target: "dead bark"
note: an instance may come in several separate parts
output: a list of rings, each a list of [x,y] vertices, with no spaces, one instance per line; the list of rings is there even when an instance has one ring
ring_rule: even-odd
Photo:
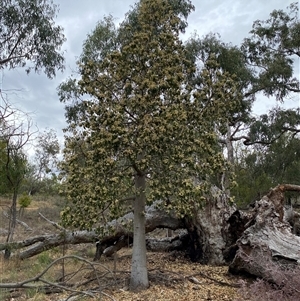
[[[55,234],[37,236],[20,241],[0,244],[0,251],[7,249],[12,251],[27,248],[24,250],[13,255],[23,260],[24,259],[34,256],[42,252],[61,245],[68,244],[94,243],[98,240],[98,258],[96,255],[96,259],[99,259],[100,257],[107,248],[113,246],[113,249],[107,250],[106,255],[108,255],[112,250],[115,252],[127,244],[128,246],[128,240],[132,242],[133,233],[132,228],[133,213],[131,212],[122,217],[107,224],[107,230],[111,229],[109,233],[103,236],[99,242],[99,234],[95,231],[68,231],[53,223],[52,223],[56,228],[60,229],[59,233]],[[146,212],[146,226],[145,224],[146,233],[150,232],[157,228],[169,228],[174,230],[184,228],[184,221],[178,218],[173,214],[168,214],[160,209],[157,208],[157,202],[151,206],[147,207]]]
[[[153,238],[147,237],[146,240],[147,251],[165,252],[180,251],[185,251],[187,248],[188,243],[189,245],[189,236],[187,231],[183,230],[180,234],[173,237],[160,238]]]
[[[187,228],[190,238],[190,242],[188,248],[188,252],[192,260],[206,264],[220,265],[225,263],[224,251],[236,241],[233,241],[234,236],[231,232],[229,220],[232,214],[237,210],[235,204],[231,203],[228,196],[222,191],[216,187],[213,187],[206,199],[206,202],[202,209],[197,209],[193,217],[187,220]]]
[[[151,232],[157,228],[165,228],[174,230],[179,229],[187,229],[186,235],[160,240],[155,240],[148,237],[146,241],[148,249],[152,250],[167,251],[184,249],[188,256],[194,261],[213,264],[224,264],[226,257],[224,252],[228,247],[233,245],[240,234],[235,234],[238,230],[233,227],[230,219],[233,213],[237,211],[235,205],[230,202],[226,194],[215,187],[213,187],[202,208],[195,208],[195,212],[194,216],[190,218],[180,219],[173,214],[169,214],[157,207],[161,203],[157,202],[151,206],[146,207],[145,222],[145,229],[146,233]],[[67,231],[51,221],[52,225],[59,230],[59,233],[55,234],[34,237],[18,242],[6,244],[0,244],[0,250],[7,248],[11,250],[27,248],[14,255],[24,259],[38,254],[44,251],[60,245],[87,243],[95,243],[97,240],[97,251],[94,259],[97,260],[104,254],[109,256],[123,247],[132,244],[133,238],[133,213],[131,212],[122,217],[107,224],[108,234],[102,236],[100,240],[98,234],[94,231]]]
[[[275,282],[275,280],[270,272],[270,265],[265,264],[268,262],[278,263],[280,266],[290,264],[294,265],[300,263],[300,255],[299,251],[300,243],[300,238],[292,233],[291,225],[285,220],[284,201],[284,191],[296,191],[300,192],[300,186],[286,184],[284,185],[279,185],[273,189],[259,201],[255,203],[255,207],[252,212],[252,217],[244,228],[246,228],[242,235],[236,242],[237,251],[233,261],[230,265],[229,270],[234,273],[246,273]]]

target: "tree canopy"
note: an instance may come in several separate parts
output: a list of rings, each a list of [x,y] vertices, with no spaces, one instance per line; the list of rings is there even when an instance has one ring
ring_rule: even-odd
[[[51,0],[4,0],[0,2],[0,68],[8,67],[9,68],[23,67],[27,66],[26,70],[27,74],[31,70],[38,71],[43,70],[48,77],[52,78],[55,74],[56,70],[63,70],[64,66],[64,58],[59,49],[65,40],[62,28],[54,25],[54,18],[56,17],[57,7]]]
[[[275,10],[270,14],[270,18],[265,21],[258,20],[254,22],[252,29],[250,32],[251,36],[245,40],[242,46],[242,51],[246,54],[249,64],[254,67],[257,79],[254,84],[253,92],[262,91],[268,96],[275,96],[278,100],[283,101],[286,96],[292,92],[300,92],[299,87],[299,82],[294,73],[294,63],[295,59],[300,57],[299,46],[300,48],[300,24],[298,16],[298,3],[295,2],[288,7],[289,11],[279,10]]]

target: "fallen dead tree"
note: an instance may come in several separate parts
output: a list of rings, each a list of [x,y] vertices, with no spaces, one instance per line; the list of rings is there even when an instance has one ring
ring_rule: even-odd
[[[196,208],[192,217],[181,219],[174,214],[170,214],[159,208],[160,203],[156,203],[146,208],[146,234],[158,228],[166,228],[174,230],[181,229],[186,229],[186,233],[171,238],[159,239],[147,238],[147,245],[149,250],[171,251],[172,250],[184,250],[192,260],[203,263],[220,264],[225,264],[224,250],[231,246],[236,241],[237,237],[234,229],[229,222],[230,218],[236,211],[235,205],[231,203],[225,193],[213,186],[211,193],[207,196],[204,208]],[[28,258],[55,247],[62,245],[88,243],[93,243],[97,242],[97,249],[94,260],[98,260],[102,254],[111,255],[122,247],[127,246],[132,242],[132,227],[133,213],[131,212],[116,220],[112,221],[106,225],[109,234],[105,235],[99,240],[98,234],[94,231],[69,231],[50,221],[60,232],[54,234],[37,236],[18,242],[0,244],[0,250],[4,250],[8,248],[13,251],[20,250],[13,254],[21,259]]]
[[[99,234],[95,231],[68,231],[57,224],[50,221],[59,231],[59,233],[47,235],[42,235],[29,238],[18,242],[4,243],[0,244],[0,251],[8,249],[12,251],[19,250],[13,256],[23,259],[28,258],[55,247],[62,245],[88,243],[94,243],[98,241],[97,253],[95,259],[99,259],[102,254],[107,248],[106,255],[110,255],[126,245],[131,241],[133,236],[131,229],[132,227],[133,213],[131,212],[122,217],[107,224],[107,229],[110,229],[109,234],[106,235],[99,240]],[[146,232],[150,232],[157,228],[179,229],[184,227],[184,222],[182,219],[178,219],[175,215],[169,214],[157,208],[157,204],[147,207],[146,220]]]
[[[148,233],[158,228],[166,228],[174,230],[181,229],[186,229],[185,233],[171,238],[159,239],[147,238],[147,245],[149,250],[171,251],[174,250],[185,250],[192,260],[204,263],[221,264],[225,262],[222,252],[226,247],[231,245],[233,236],[230,232],[228,220],[232,214],[236,209],[234,205],[230,203],[228,197],[218,189],[214,187],[209,195],[203,208],[195,208],[195,215],[191,218],[180,219],[174,214],[170,214],[159,208],[159,203],[155,203],[146,209],[146,232]],[[102,254],[110,255],[132,242],[132,227],[133,213],[131,212],[122,217],[107,224],[108,234],[100,238],[95,231],[69,231],[50,221],[59,231],[55,234],[38,236],[17,242],[0,244],[0,250],[4,250],[8,248],[13,251],[20,250],[13,254],[21,259],[28,258],[55,247],[62,245],[88,243],[94,243],[98,240],[97,247],[97,251],[94,259],[98,260]]]
[[[227,196],[217,188],[213,188],[203,208],[195,208],[195,214],[189,218],[179,219],[173,214],[169,214],[158,208],[157,203],[146,208],[146,233],[150,232],[157,228],[186,229],[182,234],[169,238],[147,238],[147,244],[148,250],[164,251],[183,250],[189,255],[192,260],[204,263],[217,264],[229,263],[230,271],[234,273],[246,273],[266,279],[272,279],[264,265],[265,259],[270,259],[275,262],[281,263],[297,264],[300,259],[299,249],[300,245],[300,237],[294,235],[284,209],[284,191],[300,191],[300,186],[287,184],[277,186],[255,204],[255,208],[247,213],[237,210],[236,206],[230,202]],[[132,241],[132,222],[133,216],[131,212],[118,219],[111,221],[107,226],[110,232],[99,240],[98,234],[94,231],[68,231],[58,226],[60,232],[56,234],[33,237],[23,241],[6,244],[0,244],[0,251],[9,248],[20,251],[14,254],[22,259],[33,256],[56,246],[67,244],[94,243],[98,240],[95,261],[103,255],[111,255],[123,247],[129,245]],[[254,260],[250,258],[261,258],[261,260]]]
[[[224,250],[233,244],[235,236],[231,232],[229,219],[236,210],[236,206],[231,202],[226,194],[216,187],[212,187],[209,195],[207,196],[205,204],[202,208],[196,207],[193,216],[182,219],[178,219],[174,214],[168,214],[164,211],[157,208],[157,204],[147,207],[146,214],[146,233],[150,232],[157,228],[166,228],[174,230],[183,228],[187,230],[187,234],[179,235],[173,238],[157,239],[151,239],[147,238],[146,244],[149,250],[169,251],[176,250],[184,250],[189,257],[194,261],[219,265],[225,263],[225,259],[223,254]],[[117,230],[116,235],[103,238],[97,245],[96,260],[100,258],[101,254],[111,254],[128,244],[128,237],[132,240],[132,233],[126,233],[119,231],[120,219],[113,222],[112,226]],[[121,218],[121,220],[132,220],[134,214],[130,213]]]
[[[286,184],[284,185],[279,185],[273,189],[259,201],[255,203],[255,207],[252,212],[252,217],[245,226],[245,229],[236,243],[236,253],[234,258],[228,269],[234,273],[245,273],[253,275],[275,283],[274,275],[270,269],[270,265],[264,263],[269,262],[277,263],[281,268],[296,266],[300,261],[300,237],[293,234],[291,225],[287,221],[285,217],[284,202],[284,191],[295,191],[300,192],[300,186]]]

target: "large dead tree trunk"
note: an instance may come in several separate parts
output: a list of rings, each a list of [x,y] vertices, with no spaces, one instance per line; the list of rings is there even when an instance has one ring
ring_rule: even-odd
[[[147,238],[147,248],[151,250],[169,251],[174,250],[185,250],[187,254],[192,260],[204,263],[219,264],[225,264],[223,251],[236,241],[236,235],[232,235],[232,229],[229,222],[231,216],[236,211],[236,207],[231,203],[225,193],[215,187],[213,187],[202,208],[195,209],[194,217],[182,219],[177,218],[174,214],[169,214],[158,208],[159,203],[156,203],[146,208],[145,223],[146,234],[158,228],[165,228],[175,230],[180,228],[188,230],[180,235],[170,238],[156,240],[152,238]],[[95,242],[99,239],[97,233],[93,231],[68,231],[64,229],[60,229],[60,233],[56,234],[35,237],[19,242],[7,244],[0,244],[0,250],[8,248],[12,250],[26,248],[26,249],[20,252],[16,253],[19,258],[24,259],[30,257],[57,246],[65,244],[75,244]],[[133,234],[132,227],[133,213],[131,212],[122,217],[109,223],[106,229],[111,229],[110,233],[101,238],[97,243],[97,251],[94,259],[98,260],[102,254],[110,255],[127,245],[132,243]]]
[[[227,195],[216,187],[212,187],[210,194],[207,198],[206,202],[202,209],[198,209],[192,218],[188,219],[187,228],[190,238],[189,252],[192,260],[207,264],[221,265],[225,263],[224,254],[224,250],[235,242],[233,240],[235,236],[231,233],[229,220],[233,213],[237,210],[235,204],[231,203]]]
[[[231,216],[236,210],[236,206],[229,201],[229,197],[217,187],[213,187],[208,195],[202,208],[196,208],[193,216],[183,220],[177,219],[175,215],[168,215],[162,210],[155,209],[155,206],[148,207],[146,211],[146,233],[152,231],[156,228],[167,228],[175,230],[181,228],[187,229],[187,234],[177,236],[176,238],[159,240],[147,239],[147,248],[153,250],[175,250],[184,249],[189,257],[194,261],[219,265],[225,263],[224,250],[236,242],[235,235],[232,235],[229,220]],[[124,234],[119,233],[115,238],[108,237],[101,240],[97,247],[97,253],[94,259],[99,259],[102,253],[109,254],[119,249],[127,243]],[[116,225],[120,222],[116,221]],[[107,249],[111,244],[111,248]]]
[[[215,187],[211,192],[202,208],[195,209],[195,213],[192,218],[180,219],[173,214],[169,214],[158,208],[158,202],[146,208],[146,234],[157,228],[165,228],[175,230],[180,228],[188,230],[180,235],[170,238],[156,240],[152,238],[147,238],[147,248],[153,250],[167,251],[176,250],[185,250],[192,260],[205,263],[220,264],[224,264],[223,250],[234,242],[233,240],[234,236],[230,233],[230,225],[228,221],[233,213],[236,209],[234,205],[229,202],[228,198],[225,194]],[[56,234],[35,237],[19,242],[8,244],[0,244],[0,251],[8,247],[13,250],[16,249],[27,248],[17,253],[20,258],[23,259],[33,256],[41,252],[63,244],[74,244],[94,242],[98,240],[98,236],[96,232],[90,231],[75,231],[73,232],[60,229],[60,233]],[[131,212],[122,217],[109,223],[106,227],[112,231],[100,239],[97,244],[97,252],[94,260],[99,259],[102,254],[110,255],[125,246],[131,243],[133,235],[132,228],[133,213]]]
[[[284,207],[284,191],[296,191],[300,192],[300,186],[287,184],[285,185],[279,185],[273,189],[259,201],[255,203],[255,207],[252,212],[252,217],[245,226],[246,229],[236,243],[236,254],[230,266],[230,271],[234,273],[245,273],[260,277],[276,283],[276,279],[273,279],[273,274],[271,273],[270,264],[278,263],[278,265],[287,264],[297,264],[300,260],[300,237],[293,235],[291,226],[286,219]]]

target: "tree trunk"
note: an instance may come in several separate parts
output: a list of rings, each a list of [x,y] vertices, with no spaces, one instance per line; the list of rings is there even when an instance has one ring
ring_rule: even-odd
[[[231,216],[236,210],[236,206],[230,202],[229,197],[222,191],[216,187],[212,187],[210,193],[207,197],[203,208],[197,210],[192,218],[187,219],[187,229],[190,236],[190,243],[188,247],[188,252],[192,260],[206,264],[221,265],[225,263],[224,254],[224,250],[235,242],[233,239],[234,235],[230,231],[230,225],[229,220]]]
[[[17,216],[17,191],[14,189],[12,201],[12,203],[9,214],[9,220],[8,235],[6,241],[8,243],[13,241],[13,236],[15,231]],[[11,254],[11,250],[8,248],[5,249],[4,257],[5,259],[9,259]]]
[[[146,198],[145,193],[146,183],[146,179],[144,174],[137,174],[135,177],[135,186],[137,191],[137,195],[134,201],[134,222],[133,241],[133,245],[132,264],[131,268],[130,289],[134,291],[137,291],[145,289],[149,287],[148,273],[147,269],[146,246],[145,223],[145,214]]]
[[[232,141],[232,137],[231,128],[229,124],[227,124],[227,129],[225,141],[226,148],[227,154],[227,160],[231,169],[234,165],[234,150]],[[227,195],[229,197],[231,192],[230,191],[230,178],[229,180],[230,174],[230,170],[227,171],[225,170],[222,176],[221,183],[222,189]]]

